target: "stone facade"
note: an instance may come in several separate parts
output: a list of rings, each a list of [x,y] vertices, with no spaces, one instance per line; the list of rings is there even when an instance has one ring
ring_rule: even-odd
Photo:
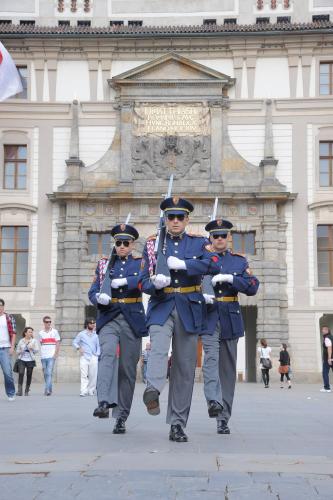
[[[167,36],[161,31],[154,35],[149,31],[102,36],[95,32],[51,32],[47,38],[37,29],[19,34],[19,27],[5,29],[3,41],[18,64],[28,67],[28,99],[11,99],[0,104],[0,144],[28,144],[28,169],[27,190],[11,192],[0,185],[0,225],[28,225],[30,234],[28,287],[0,287],[9,310],[37,329],[44,313],[53,315],[64,340],[57,371],[58,380],[78,378],[78,361],[70,346],[74,334],[80,329],[89,306],[87,294],[99,255],[88,255],[88,232],[107,232],[112,225],[124,219],[129,211],[140,233],[137,249],[139,254],[145,240],[155,229],[161,197],[165,193],[170,172],[175,174],[174,194],[188,196],[195,204],[190,230],[201,232],[209,217],[215,196],[219,196],[219,214],[232,220],[237,232],[255,232],[255,254],[248,256],[251,267],[262,283],[257,297],[242,297],[241,302],[251,334],[240,348],[242,363],[239,369],[246,376],[256,368],[255,340],[265,335],[276,354],[281,341],[289,341],[295,371],[304,379],[317,379],[320,372],[319,326],[324,315],[331,322],[333,289],[318,286],[316,252],[316,224],[332,224],[332,188],[321,189],[318,183],[318,147],[320,140],[333,140],[333,112],[331,96],[321,96],[319,90],[319,63],[333,59],[329,25],[306,33],[296,26],[285,33],[252,30],[236,37],[228,32],[206,33],[190,26]],[[241,1],[238,20],[256,16],[258,11],[246,12]],[[306,21],[314,13],[322,13],[318,5],[306,12]],[[292,15],[300,15],[298,2],[292,2]],[[3,179],[3,150],[1,146],[0,173]],[[267,1],[262,14],[269,13]],[[53,27],[60,16],[53,16]],[[43,25],[43,15],[36,24]]]

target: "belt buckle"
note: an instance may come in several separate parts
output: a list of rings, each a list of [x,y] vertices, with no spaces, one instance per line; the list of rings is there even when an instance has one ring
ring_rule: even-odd
[[[181,287],[177,287],[175,288],[174,289],[174,293],[181,293]]]
[[[125,303],[125,299],[118,299],[118,302],[121,303]]]

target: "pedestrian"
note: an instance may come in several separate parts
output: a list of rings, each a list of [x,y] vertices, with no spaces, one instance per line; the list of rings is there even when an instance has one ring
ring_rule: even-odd
[[[26,327],[23,331],[22,336],[16,348],[16,351],[18,355],[18,389],[16,393],[17,396],[22,396],[23,392],[23,383],[25,371],[26,371],[26,383],[24,395],[28,397],[31,384],[33,370],[36,365],[35,356],[38,352],[38,344],[36,340],[33,336],[34,329],[30,327]]]
[[[143,350],[141,359],[142,365],[142,377],[143,383],[146,383],[146,377],[147,365],[149,357],[151,350],[151,346],[150,342],[147,342],[147,343],[144,350]]]
[[[100,354],[99,340],[96,331],[96,322],[94,318],[87,318],[84,323],[84,330],[78,333],[73,342],[73,346],[80,354],[80,366],[81,380],[80,395],[81,397],[88,396],[94,396],[96,389],[98,362],[98,358]]]
[[[284,376],[285,377],[288,384],[288,389],[291,389],[291,382],[289,374],[290,368],[290,356],[287,350],[287,345],[286,343],[282,343],[279,357],[280,367],[279,365],[280,381],[281,383],[279,387],[283,389]]]
[[[89,290],[89,298],[92,303],[97,306],[97,332],[99,336],[100,350],[100,357],[98,365],[97,388],[98,407],[94,411],[93,415],[100,418],[109,418],[109,408],[113,407],[112,416],[116,419],[113,434],[124,434],[126,430],[125,423],[130,413],[135,385],[137,365],[140,358],[142,337],[147,335],[147,331],[141,291],[138,286],[141,258],[133,257],[134,244],[140,235],[135,228],[127,224],[118,224],[110,231],[115,240],[115,247],[116,257],[110,273],[111,281],[109,295],[101,290],[107,266],[107,259],[102,259],[98,262],[94,281]]]
[[[44,375],[45,385],[44,395],[48,396],[52,396],[52,383],[53,373],[55,362],[58,356],[60,347],[60,336],[57,330],[51,326],[52,322],[51,317],[47,315],[43,317],[44,328],[38,333],[38,337],[40,344],[41,361]]]
[[[140,283],[144,292],[150,295],[147,312],[147,321],[151,342],[151,351],[147,368],[147,386],[143,396],[143,400],[149,414],[156,415],[160,413],[159,396],[166,383],[170,342],[172,339],[172,361],[170,376],[167,417],[166,422],[171,425],[169,439],[178,442],[185,442],[189,439],[183,430],[186,426],[190,409],[196,365],[198,336],[206,327],[204,299],[202,293],[201,283],[203,275],[219,269],[215,263],[216,256],[206,248],[207,242],[203,236],[187,234],[185,230],[189,222],[189,215],[193,210],[193,205],[183,198],[165,198],[160,207],[164,214],[167,232],[164,243],[164,251],[171,277],[161,274],[155,275],[156,261],[154,250],[156,236],[149,238],[146,243],[143,255],[142,269],[140,275]]]
[[[272,349],[268,345],[266,339],[262,338],[261,340],[260,338],[260,347],[258,347],[258,351],[260,359],[260,366],[262,374],[262,378],[265,388],[269,388],[269,382],[270,378],[269,375],[269,371],[272,367],[271,354]]]
[[[228,425],[232,412],[237,372],[237,349],[238,339],[244,336],[244,326],[239,302],[238,293],[242,293],[248,296],[256,295],[259,285],[259,281],[252,273],[245,257],[228,250],[228,243],[230,236],[230,230],[234,225],[228,220],[217,219],[210,222],[205,228],[208,233],[212,249],[218,256],[219,273],[212,278],[206,276],[204,282],[211,279],[214,295],[208,294],[204,295],[207,306],[208,329],[206,334],[201,336],[205,356],[203,364],[204,392],[207,403],[209,417],[217,419],[217,434],[230,434],[230,429]]]
[[[331,391],[330,383],[329,378],[329,374],[330,370],[333,370],[332,363],[333,362],[332,355],[333,336],[332,336],[330,328],[326,326],[321,327],[321,331],[323,338],[323,360],[322,371],[323,383],[324,385],[320,392],[330,393]]]
[[[5,301],[0,297],[0,365],[4,375],[5,391],[9,402],[15,401],[15,385],[13,376],[11,360],[14,350],[16,335],[16,325],[14,317],[12,315],[5,313]]]

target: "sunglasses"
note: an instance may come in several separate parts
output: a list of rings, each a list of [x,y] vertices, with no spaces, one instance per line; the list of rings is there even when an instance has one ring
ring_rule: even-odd
[[[167,218],[170,221],[174,221],[172,220],[178,219],[180,221],[184,221],[185,217],[185,215],[183,214],[169,214],[168,213]]]
[[[215,240],[219,238],[221,238],[226,239],[228,235],[227,233],[223,234],[214,234],[212,235]]]
[[[88,324],[96,324],[96,322],[95,321],[92,321],[88,322]]]
[[[125,247],[129,247],[130,241],[128,240],[117,240],[115,243],[116,247],[119,247],[123,245]]]
[[[44,323],[51,323],[51,321],[44,321]]]

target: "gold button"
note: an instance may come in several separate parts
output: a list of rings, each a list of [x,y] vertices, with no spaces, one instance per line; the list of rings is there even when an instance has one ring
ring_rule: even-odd
[[[193,259],[196,259],[198,257],[194,256],[193,255]]]
[[[176,242],[173,244],[177,245],[180,243]]]

